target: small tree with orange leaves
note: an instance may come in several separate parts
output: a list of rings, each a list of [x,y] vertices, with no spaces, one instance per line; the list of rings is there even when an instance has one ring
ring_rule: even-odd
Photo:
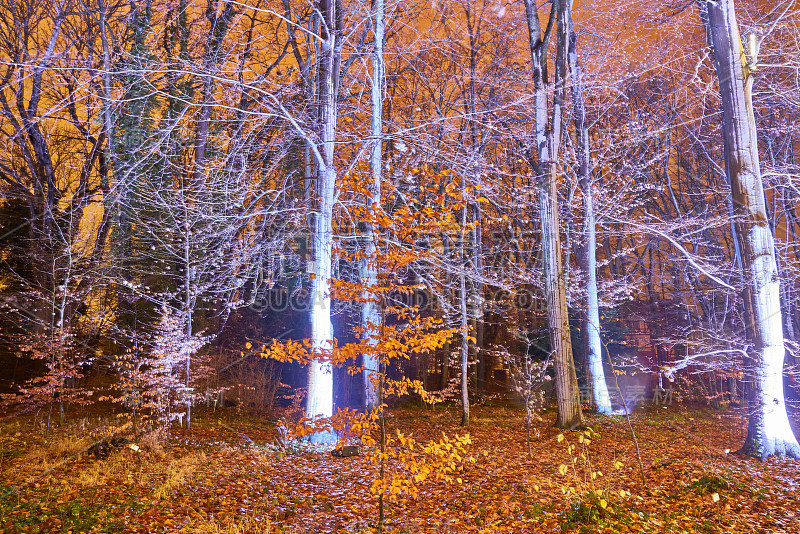
[[[422,444],[398,430],[391,435],[387,434],[385,419],[386,399],[414,394],[427,403],[439,402],[440,397],[428,393],[422,381],[386,372],[392,364],[435,352],[456,334],[468,335],[464,327],[447,325],[435,312],[398,297],[425,290],[440,291],[441,287],[430,287],[427,278],[420,280],[418,275],[434,267],[431,236],[451,235],[462,230],[454,213],[463,208],[463,194],[451,172],[434,173],[428,169],[413,169],[412,173],[423,183],[427,194],[439,193],[440,199],[425,205],[412,198],[389,198],[387,204],[396,206],[391,212],[369,208],[370,182],[356,174],[347,175],[341,183],[339,221],[360,221],[372,228],[373,246],[360,248],[337,245],[333,252],[343,262],[368,262],[377,274],[375,283],[368,285],[360,279],[332,279],[330,296],[340,302],[362,303],[373,302],[380,311],[381,324],[369,324],[353,328],[359,341],[334,346],[326,351],[313,350],[311,340],[274,341],[269,347],[263,346],[260,353],[263,357],[308,365],[313,362],[347,368],[350,373],[365,372],[359,361],[377,361],[378,367],[371,375],[379,400],[374,409],[363,412],[342,408],[330,418],[302,419],[295,423],[290,433],[296,439],[322,432],[336,432],[340,443],[358,443],[366,447],[379,472],[371,490],[378,497],[382,523],[385,502],[394,502],[402,495],[415,495],[416,485],[430,478],[459,482],[458,473],[470,459],[466,449],[470,443],[469,435],[448,437]]]

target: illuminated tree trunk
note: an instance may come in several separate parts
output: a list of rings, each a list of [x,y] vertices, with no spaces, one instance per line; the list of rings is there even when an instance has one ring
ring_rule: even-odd
[[[566,83],[568,32],[567,22],[571,9],[571,2],[567,0],[555,0],[546,29],[542,32],[534,0],[525,0],[533,74],[537,156],[535,160],[535,167],[538,177],[539,212],[542,236],[542,250],[545,292],[547,307],[549,336],[554,359],[557,412],[556,426],[560,428],[577,428],[585,425],[579,399],[579,392],[571,344],[563,269],[557,198],[558,161]],[[552,31],[557,27],[557,40],[555,70],[555,89],[553,101],[552,124],[548,119],[548,99],[546,81],[547,51]],[[529,161],[534,161],[532,154],[528,154]]]
[[[583,197],[584,215],[584,241],[582,251],[581,265],[586,278],[587,308],[587,329],[586,336],[588,349],[589,375],[595,407],[598,413],[607,413],[611,411],[611,403],[603,368],[597,287],[596,248],[596,223],[593,199],[593,187],[590,169],[589,140],[580,67],[577,54],[577,39],[573,26],[572,17],[569,13],[569,48],[568,55],[574,112],[573,117],[577,138],[578,174]]]
[[[334,0],[320,0],[318,8],[323,18],[319,65],[320,131],[322,142],[322,160],[319,165],[316,195],[318,200],[314,226],[313,253],[312,307],[311,311],[312,347],[318,358],[310,365],[306,414],[308,418],[329,417],[333,414],[333,383],[332,366],[328,358],[333,347],[333,332],[331,320],[331,304],[330,287],[333,234],[332,230],[334,191],[337,176],[334,160],[337,113],[337,93],[339,62],[337,55],[341,53],[341,47],[337,40],[338,2]],[[328,433],[318,433],[311,436],[311,441],[318,442],[332,441],[336,437]]]
[[[371,198],[369,199],[371,215],[380,209],[382,168],[382,123],[384,66],[383,45],[385,30],[385,11],[384,0],[374,0],[375,17],[374,45],[372,56],[372,77],[371,100],[372,106],[371,129],[372,142],[370,158],[372,181],[370,185]],[[377,341],[378,328],[382,320],[381,314],[374,290],[377,283],[377,271],[373,262],[377,251],[375,242],[374,229],[371,221],[366,224],[365,233],[365,257],[360,264],[360,276],[366,285],[365,300],[361,312],[362,327],[370,345],[375,345]],[[364,399],[365,409],[370,410],[376,408],[379,402],[378,393],[378,357],[365,354],[363,360]]]
[[[749,418],[747,438],[741,451],[764,458],[774,455],[800,457],[800,448],[789,424],[784,396],[783,369],[785,354],[779,294],[779,283],[773,237],[768,224],[764,188],[761,180],[756,128],[752,102],[753,74],[756,68],[756,57],[749,64],[743,48],[736,19],[733,0],[706,1],[698,0],[701,16],[706,27],[707,36],[714,53],[714,64],[719,82],[723,111],[723,134],[726,169],[730,179],[738,239],[744,273],[744,300],[747,337],[752,347],[744,365],[749,383],[748,406]],[[754,45],[750,55],[755,56]]]

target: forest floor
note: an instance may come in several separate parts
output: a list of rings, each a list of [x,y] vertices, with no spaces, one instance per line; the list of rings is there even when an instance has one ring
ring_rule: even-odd
[[[764,462],[730,453],[742,444],[743,424],[740,411],[677,406],[636,411],[631,417],[641,459],[625,416],[588,416],[589,423],[600,435],[552,429],[553,412],[544,413],[532,432],[530,457],[527,451],[523,412],[507,406],[480,406],[474,409],[465,454],[447,461],[457,468],[451,481],[435,480],[436,465],[427,479],[413,485],[418,495],[403,494],[385,507],[384,532],[411,533],[513,532],[800,533],[800,462],[778,459]],[[96,417],[72,418],[45,437],[39,420],[20,418],[0,422],[0,531],[5,533],[112,532],[171,533],[376,532],[378,501],[370,489],[379,472],[373,455],[363,449],[361,455],[342,459],[303,444],[276,445],[276,424],[226,411],[196,416],[191,429],[174,429],[168,443],[163,447],[146,436],[131,441],[101,452],[100,459],[86,453],[87,447],[122,423]],[[392,409],[386,420],[387,434],[412,433],[418,443],[466,434],[458,425],[459,409],[438,407]],[[403,488],[429,459],[421,452],[415,470],[408,473],[390,457],[385,469]]]

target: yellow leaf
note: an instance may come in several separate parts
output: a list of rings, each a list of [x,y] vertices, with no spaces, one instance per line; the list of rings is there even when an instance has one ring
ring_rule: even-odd
[[[607,505],[607,501],[603,499],[600,499],[600,505],[602,509],[606,509]]]
[[[245,344],[245,348],[249,350],[250,349],[252,348],[252,344],[249,342],[248,342]]]
[[[559,473],[562,475],[566,475],[568,471],[568,467],[564,464],[561,464],[559,467]]]
[[[557,436],[557,442],[560,442],[564,440],[564,436],[563,433]]]
[[[717,503],[720,499],[720,497],[718,493],[713,493],[711,496],[713,502]]]

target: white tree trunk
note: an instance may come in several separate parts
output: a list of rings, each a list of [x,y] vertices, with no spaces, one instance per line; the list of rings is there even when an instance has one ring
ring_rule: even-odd
[[[382,124],[384,65],[383,44],[385,32],[385,9],[384,0],[374,0],[374,46],[372,56],[372,77],[371,100],[372,106],[371,129],[372,143],[370,157],[372,181],[370,188],[370,213],[373,214],[380,209],[382,169]],[[379,304],[375,299],[374,289],[377,284],[377,271],[373,261],[377,251],[375,241],[374,229],[372,223],[368,222],[364,231],[365,251],[366,257],[360,261],[360,276],[366,287],[364,294],[365,301],[361,311],[361,326],[369,344],[375,345],[382,320]],[[377,356],[365,354],[363,359],[364,401],[366,411],[377,407],[379,402],[378,380],[379,362]]]
[[[321,417],[330,417],[333,413],[333,379],[331,362],[327,361],[333,346],[333,332],[331,320],[331,301],[330,292],[332,237],[332,213],[334,184],[336,179],[336,172],[334,166],[327,166],[320,172],[318,193],[320,198],[319,211],[316,216],[314,242],[314,266],[313,270],[311,319],[312,333],[312,347],[315,353],[319,355],[319,361],[312,362],[309,378],[306,416],[310,418]],[[326,143],[324,156],[328,159],[328,148]]]
[[[596,248],[596,222],[594,209],[592,176],[590,170],[589,138],[586,118],[581,71],[577,54],[577,40],[570,12],[569,23],[569,51],[568,55],[574,112],[573,117],[577,140],[577,153],[579,165],[578,174],[583,197],[584,213],[584,239],[581,262],[586,279],[587,307],[587,329],[586,336],[588,352],[589,376],[595,407],[598,413],[607,413],[611,411],[611,403],[603,367],[597,287]]]
[[[336,19],[336,3],[332,0],[320,0],[319,9],[325,22],[321,46],[319,70],[320,98],[320,120],[323,154],[319,167],[317,184],[318,208],[315,219],[314,238],[311,324],[312,328],[312,349],[319,357],[310,365],[306,414],[308,418],[330,417],[333,413],[333,383],[332,366],[328,357],[333,348],[333,332],[331,320],[331,305],[330,286],[333,237],[332,229],[334,192],[337,175],[334,161],[337,114],[337,86],[338,62],[335,56],[341,48],[337,46]],[[329,442],[336,438],[330,433],[318,433],[310,437],[312,442]]]
[[[767,219],[765,195],[760,173],[756,126],[752,104],[752,88],[755,59],[749,64],[743,48],[736,19],[733,0],[706,1],[697,0],[714,54],[714,63],[719,83],[723,107],[723,132],[726,169],[730,178],[738,238],[744,273],[744,300],[747,338],[752,345],[751,356],[747,358],[745,369],[749,383],[749,431],[742,451],[765,458],[772,455],[789,455],[800,459],[800,447],[790,427],[784,397],[783,370],[785,352],[779,296],[779,283],[773,237]]]

